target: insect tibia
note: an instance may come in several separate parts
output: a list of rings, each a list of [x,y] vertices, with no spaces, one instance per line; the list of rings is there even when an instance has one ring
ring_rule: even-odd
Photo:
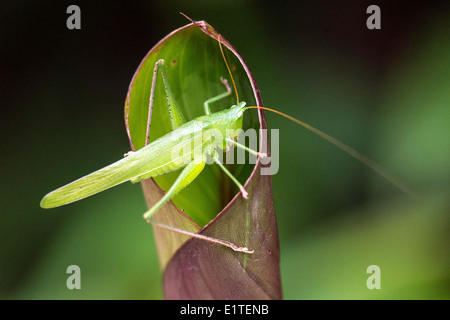
[[[265,158],[269,156],[265,153],[263,153],[257,152],[256,155],[261,158]]]
[[[214,238],[200,234],[195,233],[191,232],[168,225],[155,220],[150,217],[145,217],[147,222],[159,227],[163,228],[167,230],[183,234],[191,237],[210,242],[230,248],[236,252],[249,253],[254,253],[254,250],[250,250],[246,247],[240,247],[233,243],[227,241]]]

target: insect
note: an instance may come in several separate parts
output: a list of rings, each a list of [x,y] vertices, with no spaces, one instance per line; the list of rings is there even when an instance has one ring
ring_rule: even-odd
[[[150,95],[150,109],[154,99],[156,78],[161,74],[168,105],[171,122],[172,131],[149,144],[149,121],[147,125],[146,142],[144,147],[136,151],[128,152],[123,159],[68,184],[49,193],[42,199],[40,204],[42,208],[52,208],[78,201],[129,180],[134,183],[142,180],[182,169],[178,177],[170,188],[160,200],[144,214],[144,218],[149,222],[164,228],[225,246],[239,252],[248,253],[253,253],[253,250],[222,240],[190,232],[164,224],[153,219],[153,215],[166,203],[187,186],[201,173],[210,157],[238,187],[243,197],[247,198],[248,194],[243,186],[221,162],[218,155],[217,149],[227,149],[231,147],[241,148],[258,157],[266,157],[267,155],[251,149],[237,142],[238,133],[242,126],[245,111],[252,108],[259,108],[277,113],[295,122],[312,131],[347,152],[390,180],[396,182],[384,169],[372,161],[341,142],[310,126],[298,120],[278,111],[264,107],[249,106],[243,101],[239,101],[232,73],[229,67],[219,38],[219,46],[236,93],[236,104],[227,109],[213,113],[210,107],[212,103],[228,97],[233,91],[227,80],[223,78],[219,78],[225,88],[224,92],[205,101],[203,105],[205,114],[187,122],[178,105],[170,87],[164,60],[160,60],[156,62],[153,73],[153,80]],[[217,139],[217,135],[210,132],[218,132],[221,138]],[[179,150],[185,150],[180,155]],[[194,149],[187,147],[194,145]]]
[[[187,122],[178,105],[170,87],[164,60],[160,59],[156,62],[153,73],[153,81],[150,96],[150,109],[154,99],[156,78],[161,74],[167,99],[169,113],[171,121],[172,131],[149,144],[149,126],[148,122],[145,146],[137,151],[131,151],[125,154],[124,158],[112,164],[85,176],[51,192],[42,199],[40,204],[42,208],[52,208],[71,203],[90,196],[129,180],[133,183],[156,176],[182,169],[177,179],[163,197],[151,208],[144,214],[144,218],[149,222],[171,230],[227,246],[236,251],[250,253],[254,252],[245,247],[241,247],[229,242],[189,232],[163,224],[152,219],[153,215],[166,203],[187,186],[201,173],[205,166],[209,156],[225,172],[238,187],[243,197],[247,198],[248,194],[243,186],[221,162],[216,148],[225,149],[234,146],[245,150],[259,157],[265,157],[266,154],[255,151],[237,142],[237,136],[242,126],[244,112],[248,109],[244,101],[239,102],[227,109],[213,113],[210,107],[212,103],[220,100],[232,94],[231,86],[225,78],[220,79],[225,88],[224,92],[204,102],[204,115]],[[201,142],[193,148],[188,148],[198,141]],[[217,139],[217,132],[222,139]],[[179,153],[187,148],[187,152]]]

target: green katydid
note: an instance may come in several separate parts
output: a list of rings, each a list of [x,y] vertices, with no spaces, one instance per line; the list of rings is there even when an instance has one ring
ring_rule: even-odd
[[[40,204],[42,208],[53,208],[74,202],[90,196],[129,180],[134,183],[149,178],[183,169],[173,185],[161,199],[144,214],[144,218],[149,222],[170,230],[217,243],[231,248],[236,251],[250,253],[254,252],[244,247],[239,247],[232,243],[189,232],[163,224],[152,219],[157,210],[193,181],[205,167],[207,160],[207,155],[211,157],[239,188],[244,198],[249,196],[240,183],[219,160],[216,148],[227,149],[233,145],[260,157],[265,157],[266,155],[253,150],[237,142],[237,136],[242,128],[243,116],[246,106],[246,102],[239,102],[228,109],[213,113],[210,108],[211,104],[232,94],[232,90],[226,79],[220,79],[226,89],[223,93],[211,98],[204,102],[205,115],[187,122],[177,104],[170,87],[164,64],[164,60],[160,59],[154,66],[153,79],[150,95],[150,111],[153,103],[157,76],[161,73],[173,130],[164,136],[148,144],[150,125],[150,118],[148,121],[145,147],[138,150],[126,153],[124,158],[114,163],[51,192],[44,197]],[[219,132],[223,138],[222,141],[215,141],[216,135],[208,133],[212,131]],[[188,152],[178,157],[172,156],[187,147]],[[188,148],[195,142],[201,139],[198,147]],[[223,54],[221,45],[220,49]]]
[[[292,120],[319,135],[364,163],[398,186],[401,184],[381,167],[345,144],[302,122],[278,111],[264,107],[246,106],[246,102],[239,100],[232,73],[228,66],[219,37],[219,46],[235,90],[237,103],[229,108],[215,113],[211,112],[210,104],[229,96],[233,91],[227,80],[220,78],[226,90],[221,94],[211,98],[204,102],[204,115],[187,122],[178,106],[175,98],[170,88],[169,82],[162,58],[155,64],[150,95],[150,110],[153,104],[157,75],[161,74],[164,86],[173,131],[148,144],[150,125],[148,120],[145,146],[137,151],[127,153],[123,159],[68,184],[46,195],[41,202],[41,208],[53,208],[80,200],[129,180],[134,183],[142,180],[182,169],[181,173],[166,194],[151,208],[143,216],[148,222],[172,231],[181,233],[225,246],[239,252],[252,253],[247,247],[240,247],[227,241],[213,238],[179,229],[159,222],[152,219],[153,215],[166,203],[194,180],[203,170],[209,156],[228,175],[239,188],[243,197],[247,199],[247,193],[242,185],[226,168],[220,161],[217,152],[217,148],[224,149],[234,146],[245,150],[259,157],[265,157],[266,154],[255,151],[240,144],[236,141],[239,131],[242,127],[243,117],[246,110],[253,108],[259,108],[275,112]],[[174,157],[174,150],[179,150],[191,145],[198,140],[202,142],[195,147],[186,149],[182,156]],[[215,136],[204,134],[211,130],[219,131],[223,138],[219,141],[215,140]]]

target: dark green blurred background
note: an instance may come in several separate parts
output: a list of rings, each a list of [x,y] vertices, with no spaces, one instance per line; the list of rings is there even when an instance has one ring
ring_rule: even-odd
[[[411,184],[418,196],[413,202],[398,190],[348,155],[294,124],[276,115],[268,114],[269,128],[280,128],[280,170],[273,178],[275,206],[279,224],[283,289],[285,299],[316,298],[409,299],[450,298],[449,220],[450,168],[450,8],[445,1],[334,1],[286,2],[236,1],[196,1],[196,5],[167,1],[85,2],[44,1],[36,2],[2,1],[0,13],[1,130],[0,185],[0,299],[97,299],[162,298],[161,279],[151,228],[141,219],[146,207],[139,185],[125,184],[75,204],[48,211],[39,208],[41,197],[53,189],[116,160],[129,150],[123,119],[123,105],[130,80],[143,57],[163,36],[188,22],[177,12],[181,11],[197,20],[206,20],[227,38],[247,61],[258,83],[265,105],[295,116],[323,130],[359,150]],[[366,8],[373,3],[381,7],[381,30],[368,30]],[[68,30],[66,9],[72,3],[81,7],[81,30]],[[81,268],[81,290],[68,290],[66,268],[73,263]],[[381,270],[381,290],[369,290],[366,286],[368,265],[378,265]]]

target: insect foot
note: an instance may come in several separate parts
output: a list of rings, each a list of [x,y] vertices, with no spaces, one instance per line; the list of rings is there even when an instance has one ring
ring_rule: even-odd
[[[265,153],[263,153],[257,152],[257,156],[261,158],[265,158],[269,156]]]
[[[226,79],[222,77],[220,77],[220,80],[224,86],[225,86],[227,91],[230,92],[232,92],[232,90],[227,80],[228,79]]]
[[[245,191],[244,187],[240,186],[240,191],[245,199],[248,199],[248,194],[246,190]]]
[[[124,157],[125,157],[129,156],[135,153],[134,151],[130,151],[126,153],[125,152]]]
[[[249,253],[250,254],[254,253],[254,250],[250,250],[246,247],[237,247],[237,246],[235,247],[231,246],[231,250],[232,249],[237,252]]]

